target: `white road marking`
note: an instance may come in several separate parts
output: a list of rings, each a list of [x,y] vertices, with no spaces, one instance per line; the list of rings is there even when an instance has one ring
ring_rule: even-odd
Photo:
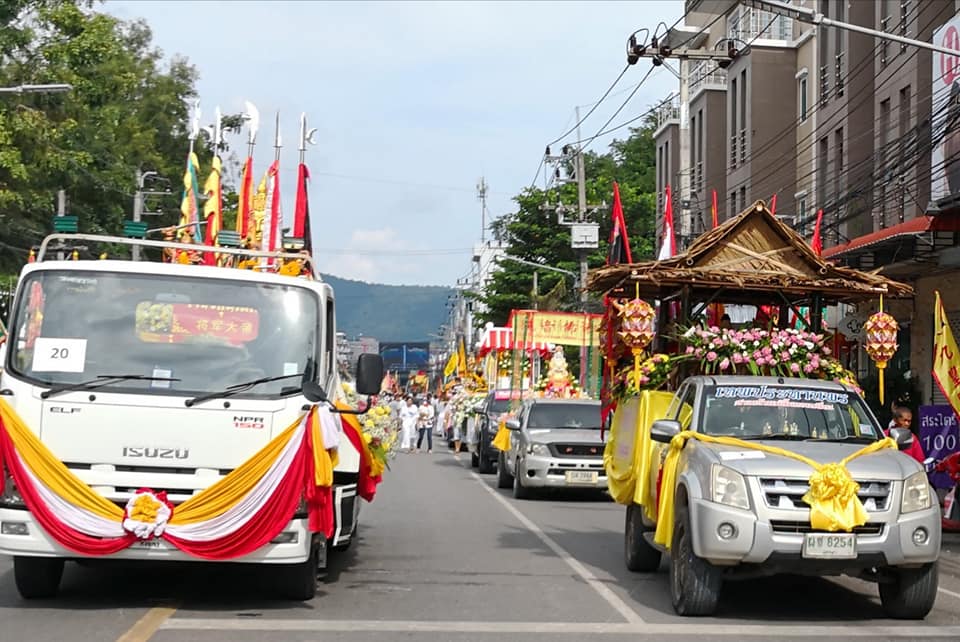
[[[955,592],[938,586],[938,591],[953,598],[960,599],[960,593]]]
[[[558,544],[539,527],[488,485],[484,481],[476,472],[470,473],[480,484],[495,499],[560,558],[587,584],[592,588],[613,608],[625,618],[628,623],[639,624],[645,622],[642,618],[608,587],[568,552]]]
[[[850,623],[839,625],[759,625],[744,624],[636,623],[526,622],[382,620],[255,619],[237,618],[180,618],[167,619],[161,626],[160,630],[294,632],[459,633],[520,634],[536,633],[585,635],[590,634],[614,634],[646,637],[693,636],[702,635],[711,637],[757,637],[768,639],[779,637],[814,637],[832,639],[867,638],[875,639],[894,638],[918,639],[940,637],[960,639],[960,626],[923,626],[918,623],[881,625],[864,623]]]

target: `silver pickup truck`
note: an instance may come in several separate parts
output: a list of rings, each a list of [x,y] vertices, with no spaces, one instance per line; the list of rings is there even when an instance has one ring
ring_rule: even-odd
[[[673,530],[669,548],[654,543],[655,524],[638,503],[627,506],[625,533],[626,565],[633,571],[655,571],[663,554],[669,555],[670,587],[674,609],[681,615],[708,615],[715,610],[723,581],[785,573],[821,576],[848,575],[878,582],[882,606],[890,617],[920,619],[930,612],[937,594],[941,526],[939,505],[920,463],[895,449],[883,449],[854,458],[846,466],[868,516],[866,523],[846,533],[812,529],[809,506],[803,500],[812,470],[809,465],[795,459],[754,449],[689,439],[680,453],[674,490]],[[847,386],[821,380],[739,376],[698,376],[685,380],[663,418],[652,423],[653,457],[662,463],[669,441],[682,429],[786,449],[822,464],[838,462],[885,436],[882,427],[859,395]],[[908,444],[912,434],[896,429],[891,434],[901,448]]]

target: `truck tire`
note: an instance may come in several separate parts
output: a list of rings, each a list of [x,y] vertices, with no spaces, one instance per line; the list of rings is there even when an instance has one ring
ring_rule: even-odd
[[[513,496],[517,499],[530,499],[532,496],[532,490],[523,485],[523,472],[520,465],[520,461],[518,458],[514,469],[515,473],[513,480]]]
[[[30,557],[14,556],[14,567],[15,581],[19,594],[25,599],[36,599],[51,598],[57,595],[62,577],[65,562],[64,558]]]
[[[675,522],[670,553],[670,586],[672,602],[675,612],[683,616],[704,616],[713,614],[716,609],[722,585],[722,577],[719,569],[695,555],[690,530],[690,521],[687,506],[675,506]]]
[[[471,467],[476,469],[479,465],[479,457],[477,452],[471,452]]]
[[[276,570],[278,576],[280,592],[285,598],[296,601],[305,601],[313,599],[316,594],[319,570],[318,565],[318,552],[316,546],[314,546],[308,559],[302,563],[278,566]]]
[[[625,520],[625,563],[628,570],[635,572],[654,572],[658,570],[661,562],[661,552],[650,545],[644,537],[644,533],[650,530],[643,522],[642,516],[643,508],[639,505],[632,503],[626,507]]]
[[[888,569],[889,577],[883,579],[879,584],[879,593],[883,609],[888,616],[899,619],[923,619],[931,610],[938,593],[938,566],[935,562],[915,569]]]
[[[483,450],[479,448],[478,463],[478,472],[482,474],[489,474],[494,472],[494,463],[488,456],[484,454]]]
[[[510,475],[507,469],[505,455],[501,452],[498,458],[497,471],[497,487],[501,489],[511,488],[514,482],[513,476]]]

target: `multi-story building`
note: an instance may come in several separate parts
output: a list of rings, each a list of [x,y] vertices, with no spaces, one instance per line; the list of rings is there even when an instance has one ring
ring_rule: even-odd
[[[776,213],[810,239],[817,210],[823,210],[822,234],[826,258],[861,269],[882,268],[887,275],[914,284],[915,300],[887,304],[902,326],[897,369],[916,375],[922,403],[941,399],[930,377],[933,292],[942,291],[949,315],[960,326],[960,246],[960,161],[953,162],[960,153],[960,88],[960,58],[835,27],[816,26],[730,0],[686,0],[686,24],[667,35],[667,44],[716,53],[737,49],[732,61],[682,62],[680,90],[661,108],[656,132],[658,188],[661,212],[666,184],[673,186],[675,225],[697,236],[708,223],[712,191],[717,189],[721,221],[757,200],[777,196]],[[794,6],[812,9],[832,19],[960,50],[960,0],[794,0]],[[868,374],[867,359],[859,359],[860,374]],[[855,313],[865,318],[873,309]]]

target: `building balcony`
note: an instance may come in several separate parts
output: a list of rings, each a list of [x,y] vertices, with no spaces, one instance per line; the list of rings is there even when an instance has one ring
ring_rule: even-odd
[[[748,43],[757,40],[766,40],[789,41],[793,39],[793,24],[790,18],[775,13],[746,6],[740,5],[733,10],[727,17],[727,38],[738,39]]]
[[[702,89],[726,90],[727,86],[727,75],[726,70],[718,67],[711,61],[697,61],[691,68],[689,79],[689,95],[694,96]]]
[[[655,138],[665,126],[672,124],[679,124],[680,120],[680,111],[679,98],[676,96],[672,96],[656,107],[655,112],[657,123],[657,128],[655,134]]]

